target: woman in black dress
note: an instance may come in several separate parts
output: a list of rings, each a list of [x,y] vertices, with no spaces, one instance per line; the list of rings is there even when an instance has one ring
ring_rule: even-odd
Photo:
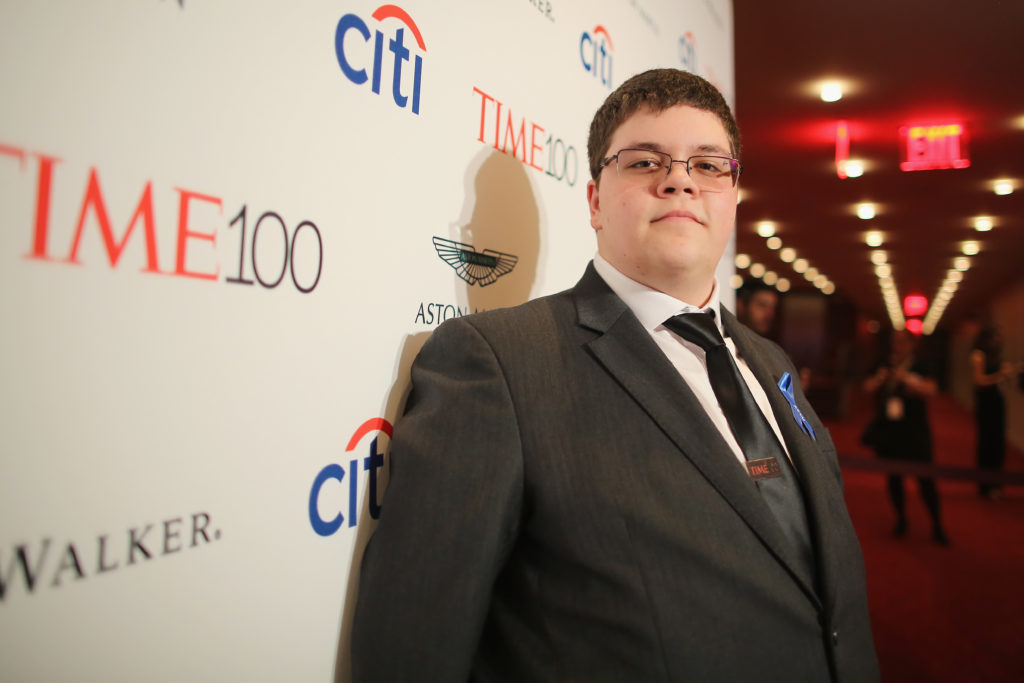
[[[932,438],[926,400],[937,393],[937,384],[926,364],[915,358],[916,338],[907,330],[893,331],[890,356],[864,384],[865,390],[875,393],[875,415],[865,434],[865,442],[872,447],[880,458],[929,463],[933,461]],[[919,489],[932,521],[932,538],[937,543],[948,546],[949,540],[941,522],[939,497],[934,479],[930,477],[918,477]],[[903,476],[894,473],[888,477],[888,493],[898,518],[892,535],[900,537],[907,533],[907,522]]]
[[[1006,411],[1005,402],[999,384],[1016,373],[1012,364],[1003,361],[1001,339],[996,328],[990,325],[981,329],[975,340],[970,356],[974,388],[974,407],[977,429],[977,465],[980,470],[997,471],[1002,469],[1006,453]],[[982,482],[979,486],[979,494],[994,500],[1001,497],[1001,487]]]

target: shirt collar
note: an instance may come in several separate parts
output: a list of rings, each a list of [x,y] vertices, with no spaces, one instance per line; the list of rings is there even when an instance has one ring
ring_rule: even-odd
[[[621,273],[598,253],[594,257],[594,268],[616,295],[620,297],[636,316],[644,328],[651,333],[660,328],[665,320],[677,314],[697,312],[713,312],[716,324],[722,334],[719,288],[717,281],[713,281],[713,290],[710,298],[705,306],[701,307],[688,303],[642,284]]]

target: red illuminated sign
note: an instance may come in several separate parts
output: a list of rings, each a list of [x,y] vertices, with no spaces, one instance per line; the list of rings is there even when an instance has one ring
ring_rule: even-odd
[[[850,141],[849,134],[849,128],[846,121],[838,121],[836,129],[836,155],[835,157],[836,171],[839,178],[844,179],[848,177],[846,170],[846,163],[849,158]]]
[[[913,294],[905,297],[903,304],[904,312],[905,316],[921,316],[926,312],[928,305],[928,301],[925,296],[918,294]]]
[[[968,168],[970,164],[966,149],[965,128],[959,124],[946,124],[942,125],[913,125],[900,127],[901,145],[901,170],[906,171],[958,168]]]
[[[923,323],[921,319],[915,318],[906,320],[906,329],[915,335],[921,335],[923,328]]]

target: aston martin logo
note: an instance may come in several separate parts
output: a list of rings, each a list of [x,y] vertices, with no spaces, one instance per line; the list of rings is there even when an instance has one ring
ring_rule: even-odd
[[[479,252],[471,245],[433,236],[433,243],[440,258],[449,264],[461,278],[471,285],[478,284],[482,287],[492,284],[500,277],[512,271],[518,261],[517,256],[488,249]]]

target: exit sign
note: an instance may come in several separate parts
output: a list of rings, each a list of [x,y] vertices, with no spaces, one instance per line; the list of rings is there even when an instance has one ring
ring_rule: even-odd
[[[964,127],[959,124],[947,124],[943,125],[914,125],[900,127],[901,147],[901,159],[900,168],[904,171],[911,171],[935,169],[966,168],[971,164],[966,151],[966,143]]]

